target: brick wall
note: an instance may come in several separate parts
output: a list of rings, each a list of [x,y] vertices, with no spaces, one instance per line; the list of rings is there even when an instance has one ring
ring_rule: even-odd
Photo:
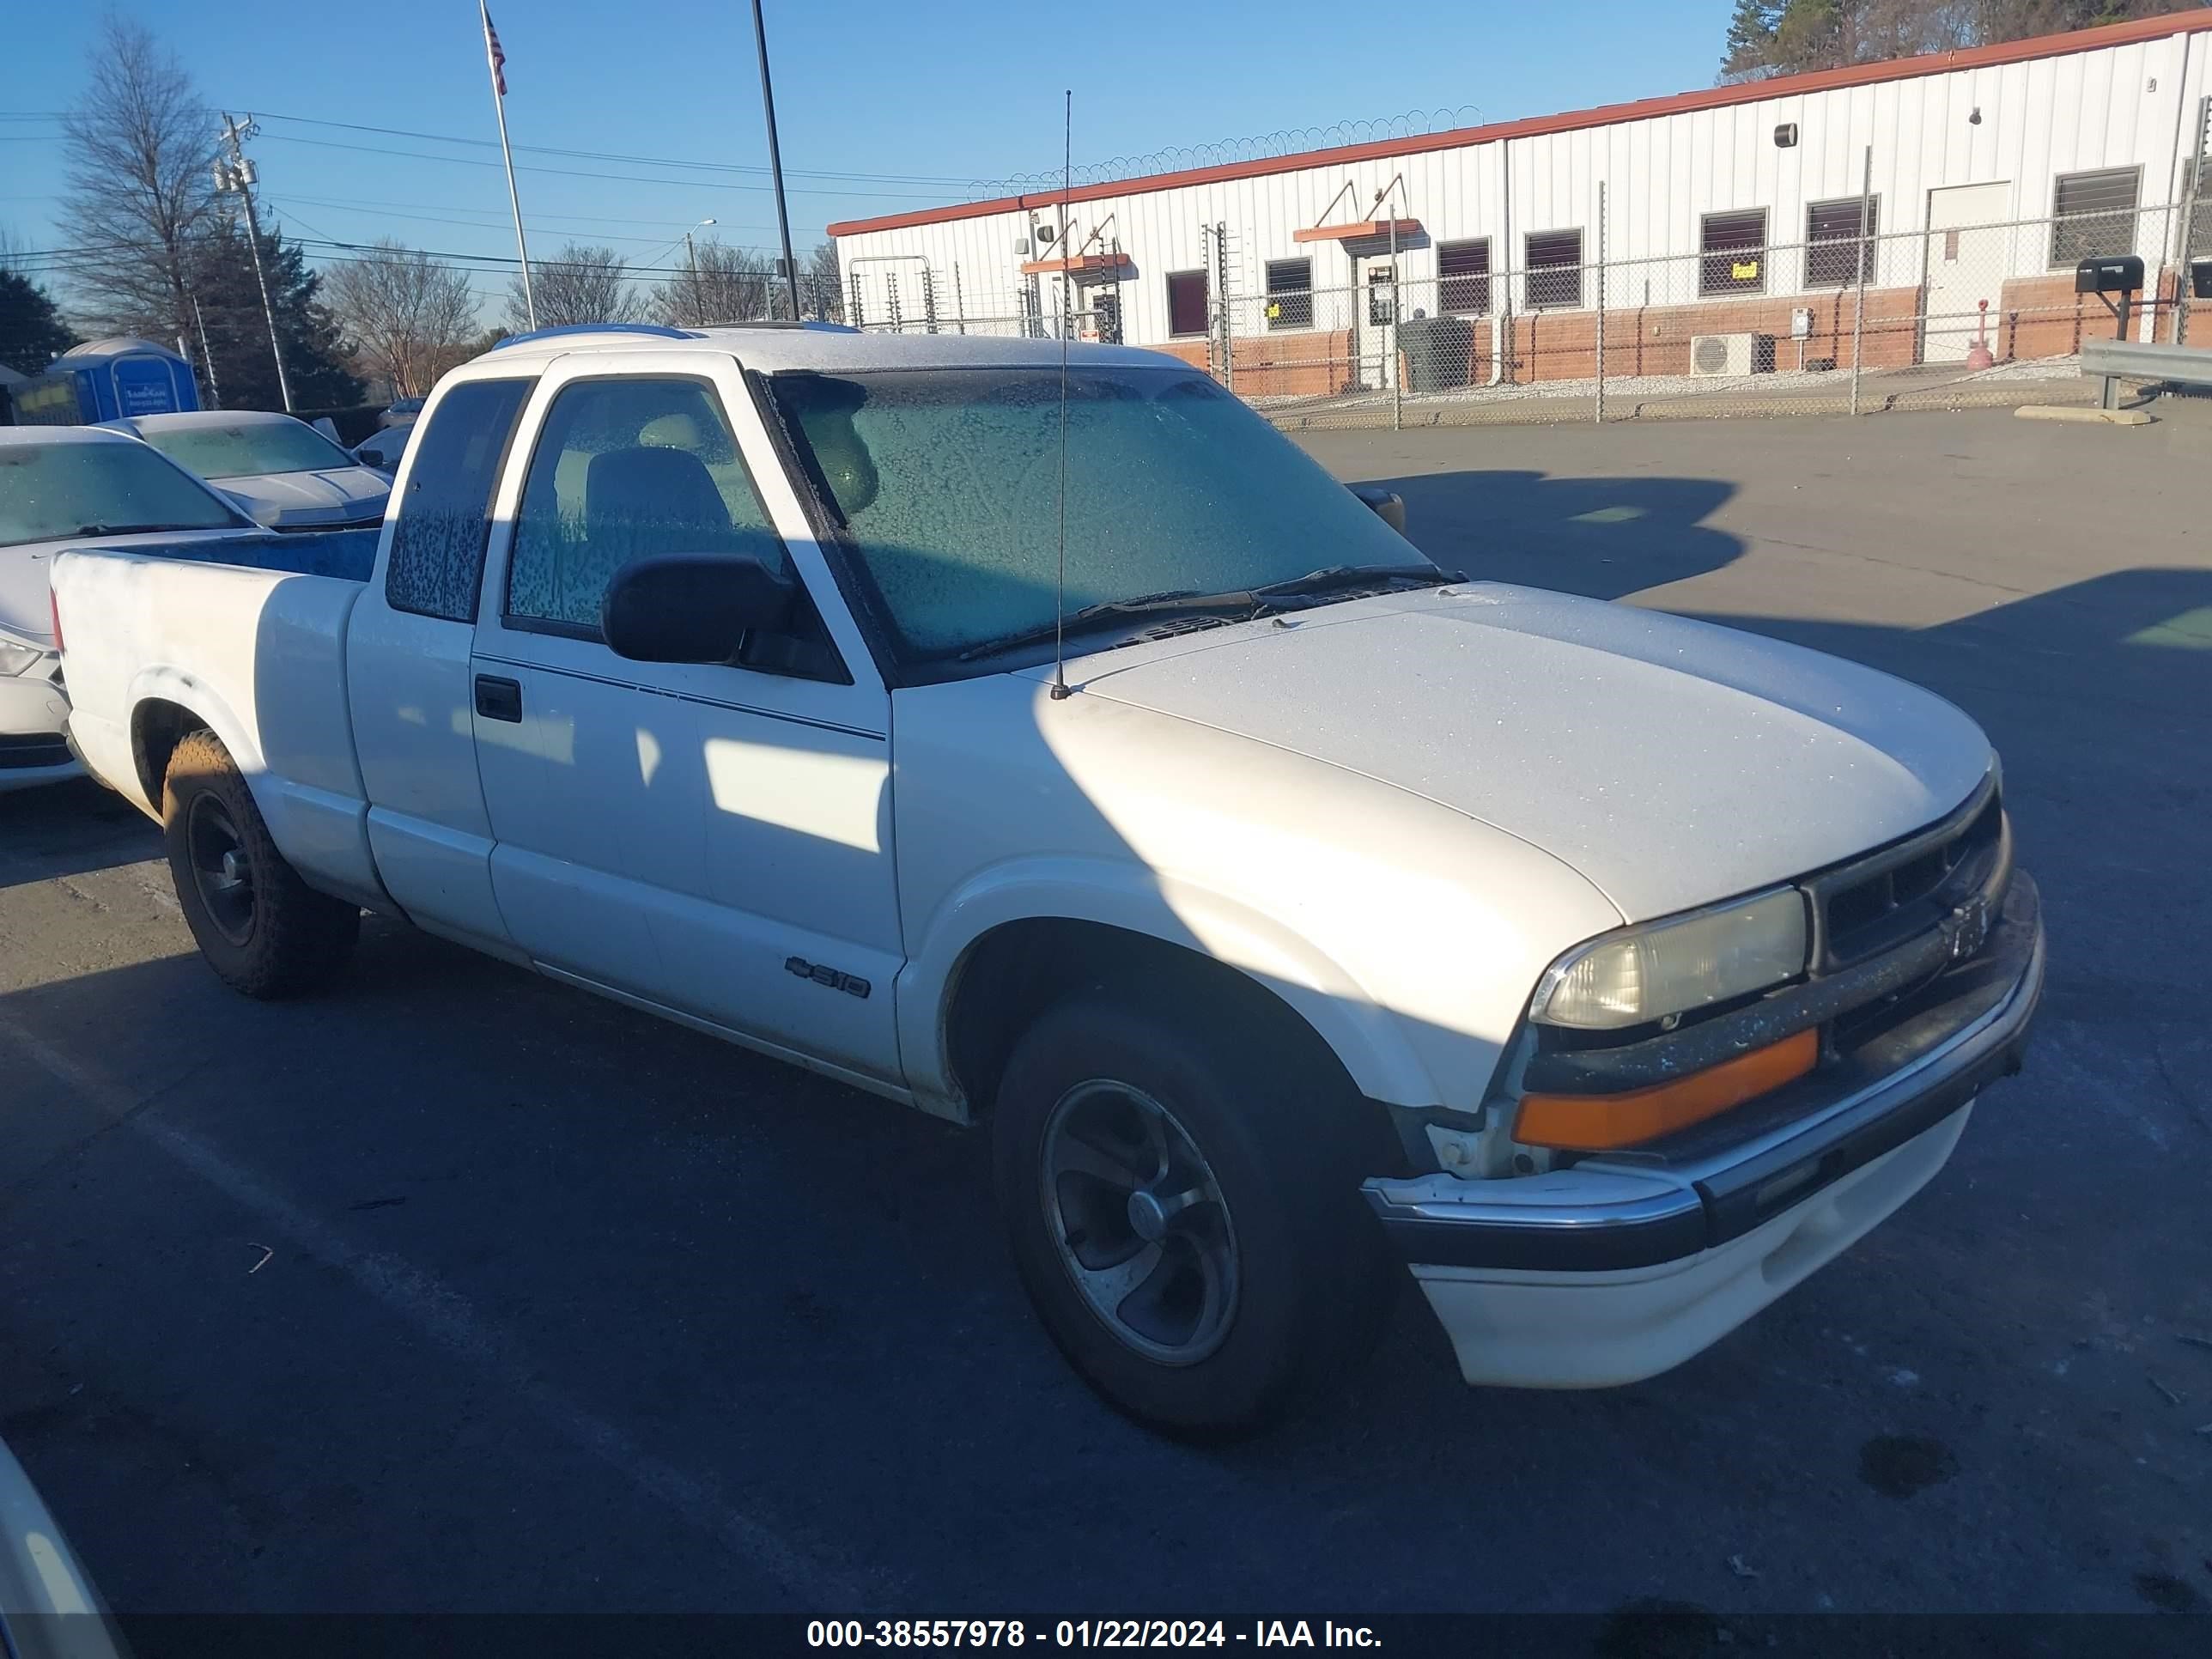
[[[2000,362],[2075,354],[2085,339],[2111,339],[2117,334],[2117,320],[2097,295],[2076,295],[2073,272],[2061,271],[2033,277],[2008,279],[2002,287],[1999,306],[2002,313],[1996,349]],[[2172,309],[2177,302],[2183,273],[2170,267],[2158,272],[2148,302],[2139,301],[2130,317],[2129,337],[2142,338],[2141,313],[2146,307],[2154,313],[2154,339],[2170,342]],[[2190,344],[2212,349],[2207,330],[2199,319],[2212,308],[2200,302],[2195,308]]]
[[[1689,374],[1691,340],[1699,335],[1748,332],[1774,337],[1774,368],[1796,369],[1798,361],[1797,342],[1791,337],[1791,313],[1801,307],[1813,312],[1813,333],[1803,343],[1808,365],[1824,360],[1847,370],[1852,364],[1855,293],[1846,290],[1668,306],[1608,308],[1605,314],[1607,376],[1682,376]],[[1598,318],[1595,310],[1529,313],[1513,319],[1510,380],[1521,384],[1591,379],[1596,374]],[[1869,289],[1863,337],[1867,367],[1905,367],[1918,360],[1918,288]],[[1488,379],[1491,326],[1479,323],[1470,354],[1470,376],[1479,385]]]
[[[1352,388],[1354,380],[1350,331],[1316,330],[1236,337],[1231,350],[1235,391],[1251,398],[1329,396]],[[1208,342],[1184,339],[1153,348],[1203,369],[1209,362]]]

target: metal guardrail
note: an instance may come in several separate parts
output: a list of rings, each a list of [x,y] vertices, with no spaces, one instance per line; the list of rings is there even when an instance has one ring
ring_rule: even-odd
[[[2085,375],[2160,380],[2212,387],[2212,351],[2185,346],[2112,340],[2085,340],[2081,348],[2081,368]]]
[[[2082,374],[2104,379],[2102,407],[2108,410],[2117,408],[2117,380],[2125,379],[2212,389],[2212,352],[2181,345],[2113,340],[2083,341],[2080,354]]]

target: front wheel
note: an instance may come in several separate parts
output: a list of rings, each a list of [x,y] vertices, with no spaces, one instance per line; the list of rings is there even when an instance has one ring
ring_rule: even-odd
[[[171,756],[163,788],[163,823],[176,893],[185,917],[205,959],[227,985],[257,1000],[277,1000],[319,988],[342,969],[358,937],[360,909],[308,888],[277,849],[241,773],[225,746],[209,731],[186,734]]]
[[[1395,1279],[1361,1196],[1361,1102],[1330,1068],[1300,1064],[1274,1031],[1225,1036],[1234,1019],[1201,1020],[1181,1007],[1087,992],[1051,1008],[1018,1043],[1000,1085],[994,1124],[994,1185],[1019,1276],[1048,1332],[1083,1378],[1115,1408],[1164,1432],[1200,1438],[1237,1434],[1263,1425],[1371,1346]]]

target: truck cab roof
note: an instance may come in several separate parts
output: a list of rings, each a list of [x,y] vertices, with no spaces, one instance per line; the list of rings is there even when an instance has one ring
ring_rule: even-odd
[[[508,338],[463,367],[462,374],[493,376],[577,355],[681,356],[710,353],[734,356],[747,367],[769,373],[809,371],[836,374],[905,368],[1056,367],[1062,360],[1063,343],[1053,338],[1024,338],[943,332],[933,334],[865,332],[836,325],[783,323],[676,329],[653,325],[627,325],[546,330]],[[1103,366],[1189,367],[1167,354],[1130,348],[1072,343],[1065,348],[1071,364]]]

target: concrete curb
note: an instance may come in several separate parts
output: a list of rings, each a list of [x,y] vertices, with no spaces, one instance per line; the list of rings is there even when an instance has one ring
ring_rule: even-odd
[[[2052,409],[2063,407],[2051,400],[2075,395],[2086,401],[2098,395],[2094,385],[2081,381],[1950,382],[1869,396],[1862,402],[1861,414],[2016,407],[2030,403]],[[1660,420],[1756,418],[1802,416],[1849,416],[1848,393],[1771,398],[1683,398],[1607,400],[1607,423]],[[1402,410],[1401,429],[1480,426],[1592,423],[1592,399],[1585,395],[1569,398],[1522,398],[1491,403],[1472,400]],[[1279,428],[1286,431],[1389,429],[1392,411],[1386,406],[1261,413]]]
[[[2136,427],[2155,423],[2156,417],[2140,410],[2117,410],[2048,405],[2024,405],[2014,410],[2017,417],[2025,419],[2127,427]]]

